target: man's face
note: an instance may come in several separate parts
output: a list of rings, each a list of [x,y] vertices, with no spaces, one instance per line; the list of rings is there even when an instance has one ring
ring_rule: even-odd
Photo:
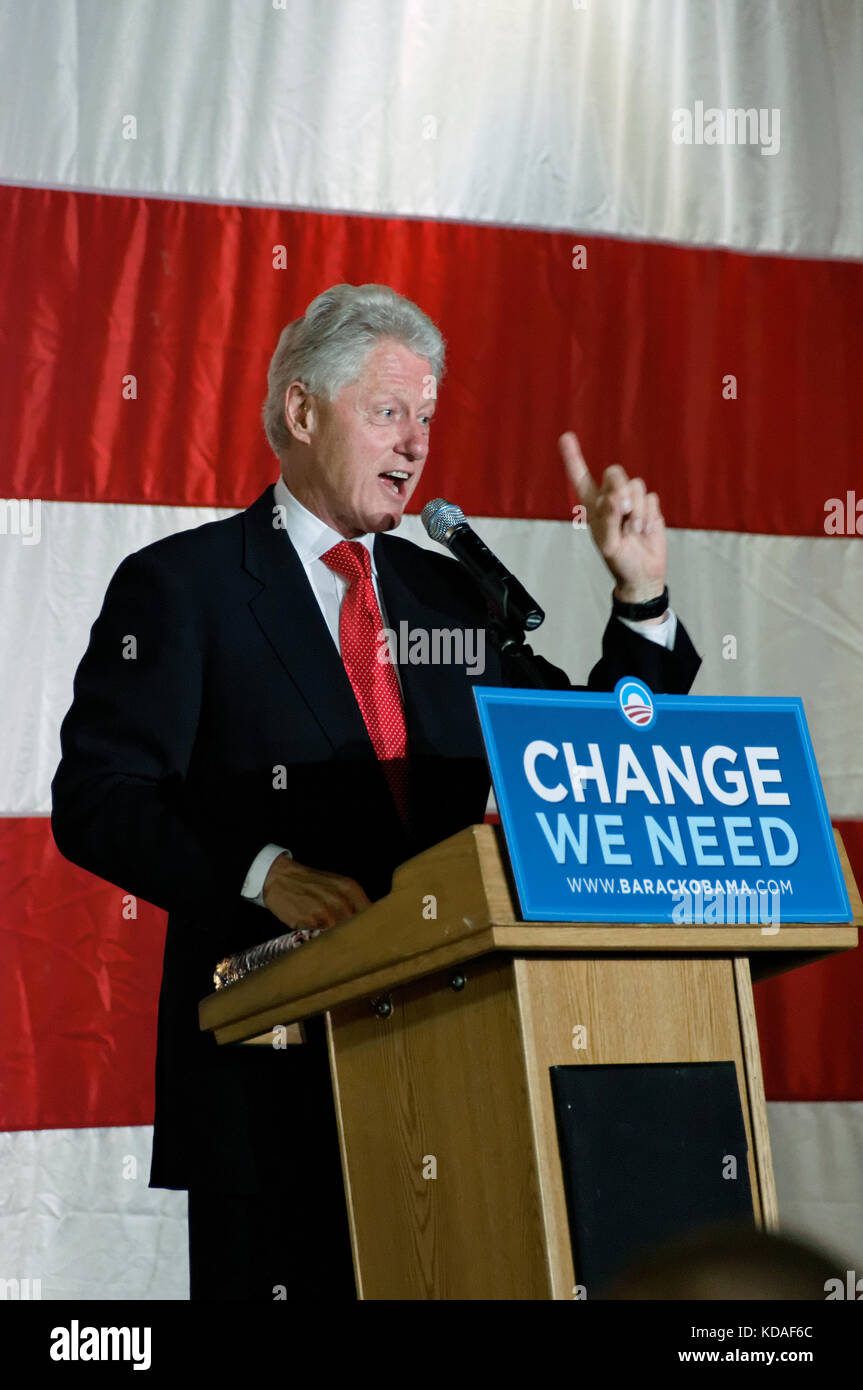
[[[395,340],[382,340],[368,353],[358,379],[341,389],[332,402],[309,396],[302,438],[295,439],[282,466],[287,485],[301,503],[349,540],[369,532],[388,531],[399,524],[407,502],[418,484],[429,448],[429,432],[436,401],[428,396],[432,376],[430,363]]]

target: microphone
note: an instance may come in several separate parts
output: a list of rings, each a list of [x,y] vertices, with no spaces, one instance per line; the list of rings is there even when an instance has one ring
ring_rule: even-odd
[[[421,520],[430,538],[447,547],[476,582],[493,613],[509,628],[517,627],[523,631],[534,631],[544,621],[545,613],[519,582],[503,565],[468,524],[463,511],[457,506],[439,498],[427,503],[421,512]]]

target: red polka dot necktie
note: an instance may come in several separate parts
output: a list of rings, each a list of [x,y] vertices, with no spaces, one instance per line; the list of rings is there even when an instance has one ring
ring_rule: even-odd
[[[342,541],[320,557],[329,568],[347,578],[350,586],[341,603],[339,631],[342,659],[375,751],[381,763],[401,818],[408,823],[408,784],[407,735],[399,685],[394,666],[388,658],[389,646],[379,638],[384,626],[371,575],[371,558],[368,548],[359,542]],[[378,659],[386,653],[387,660]]]

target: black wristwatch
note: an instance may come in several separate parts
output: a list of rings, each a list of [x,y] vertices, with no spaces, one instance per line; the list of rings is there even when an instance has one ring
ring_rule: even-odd
[[[628,603],[620,600],[612,593],[612,611],[614,616],[631,620],[638,621],[660,617],[665,613],[669,604],[669,592],[666,586],[658,597],[639,603]]]

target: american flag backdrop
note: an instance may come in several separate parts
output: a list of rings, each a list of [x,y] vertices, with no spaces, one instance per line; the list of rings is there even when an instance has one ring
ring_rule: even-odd
[[[0,538],[0,1278],[40,1279],[42,1298],[187,1298],[185,1194],[147,1189],[163,913],[62,860],[50,837],[50,787],[74,674],[112,573],[125,555],[163,536],[248,506],[277,471],[259,422],[268,361],[281,328],[330,284],[383,282],[414,299],[440,325],[450,347],[429,460],[402,534],[428,545],[416,514],[431,496],[452,498],[549,613],[535,646],[581,680],[597,656],[612,582],[573,513],[555,438],[575,427],[595,477],[615,462],[659,492],[670,528],[670,598],[705,660],[694,689],[703,694],[802,696],[831,814],[863,879],[863,11],[853,0],[177,0],[0,0],[1,533]],[[755,987],[782,1226],[811,1235],[863,1271],[863,955],[853,951]]]

